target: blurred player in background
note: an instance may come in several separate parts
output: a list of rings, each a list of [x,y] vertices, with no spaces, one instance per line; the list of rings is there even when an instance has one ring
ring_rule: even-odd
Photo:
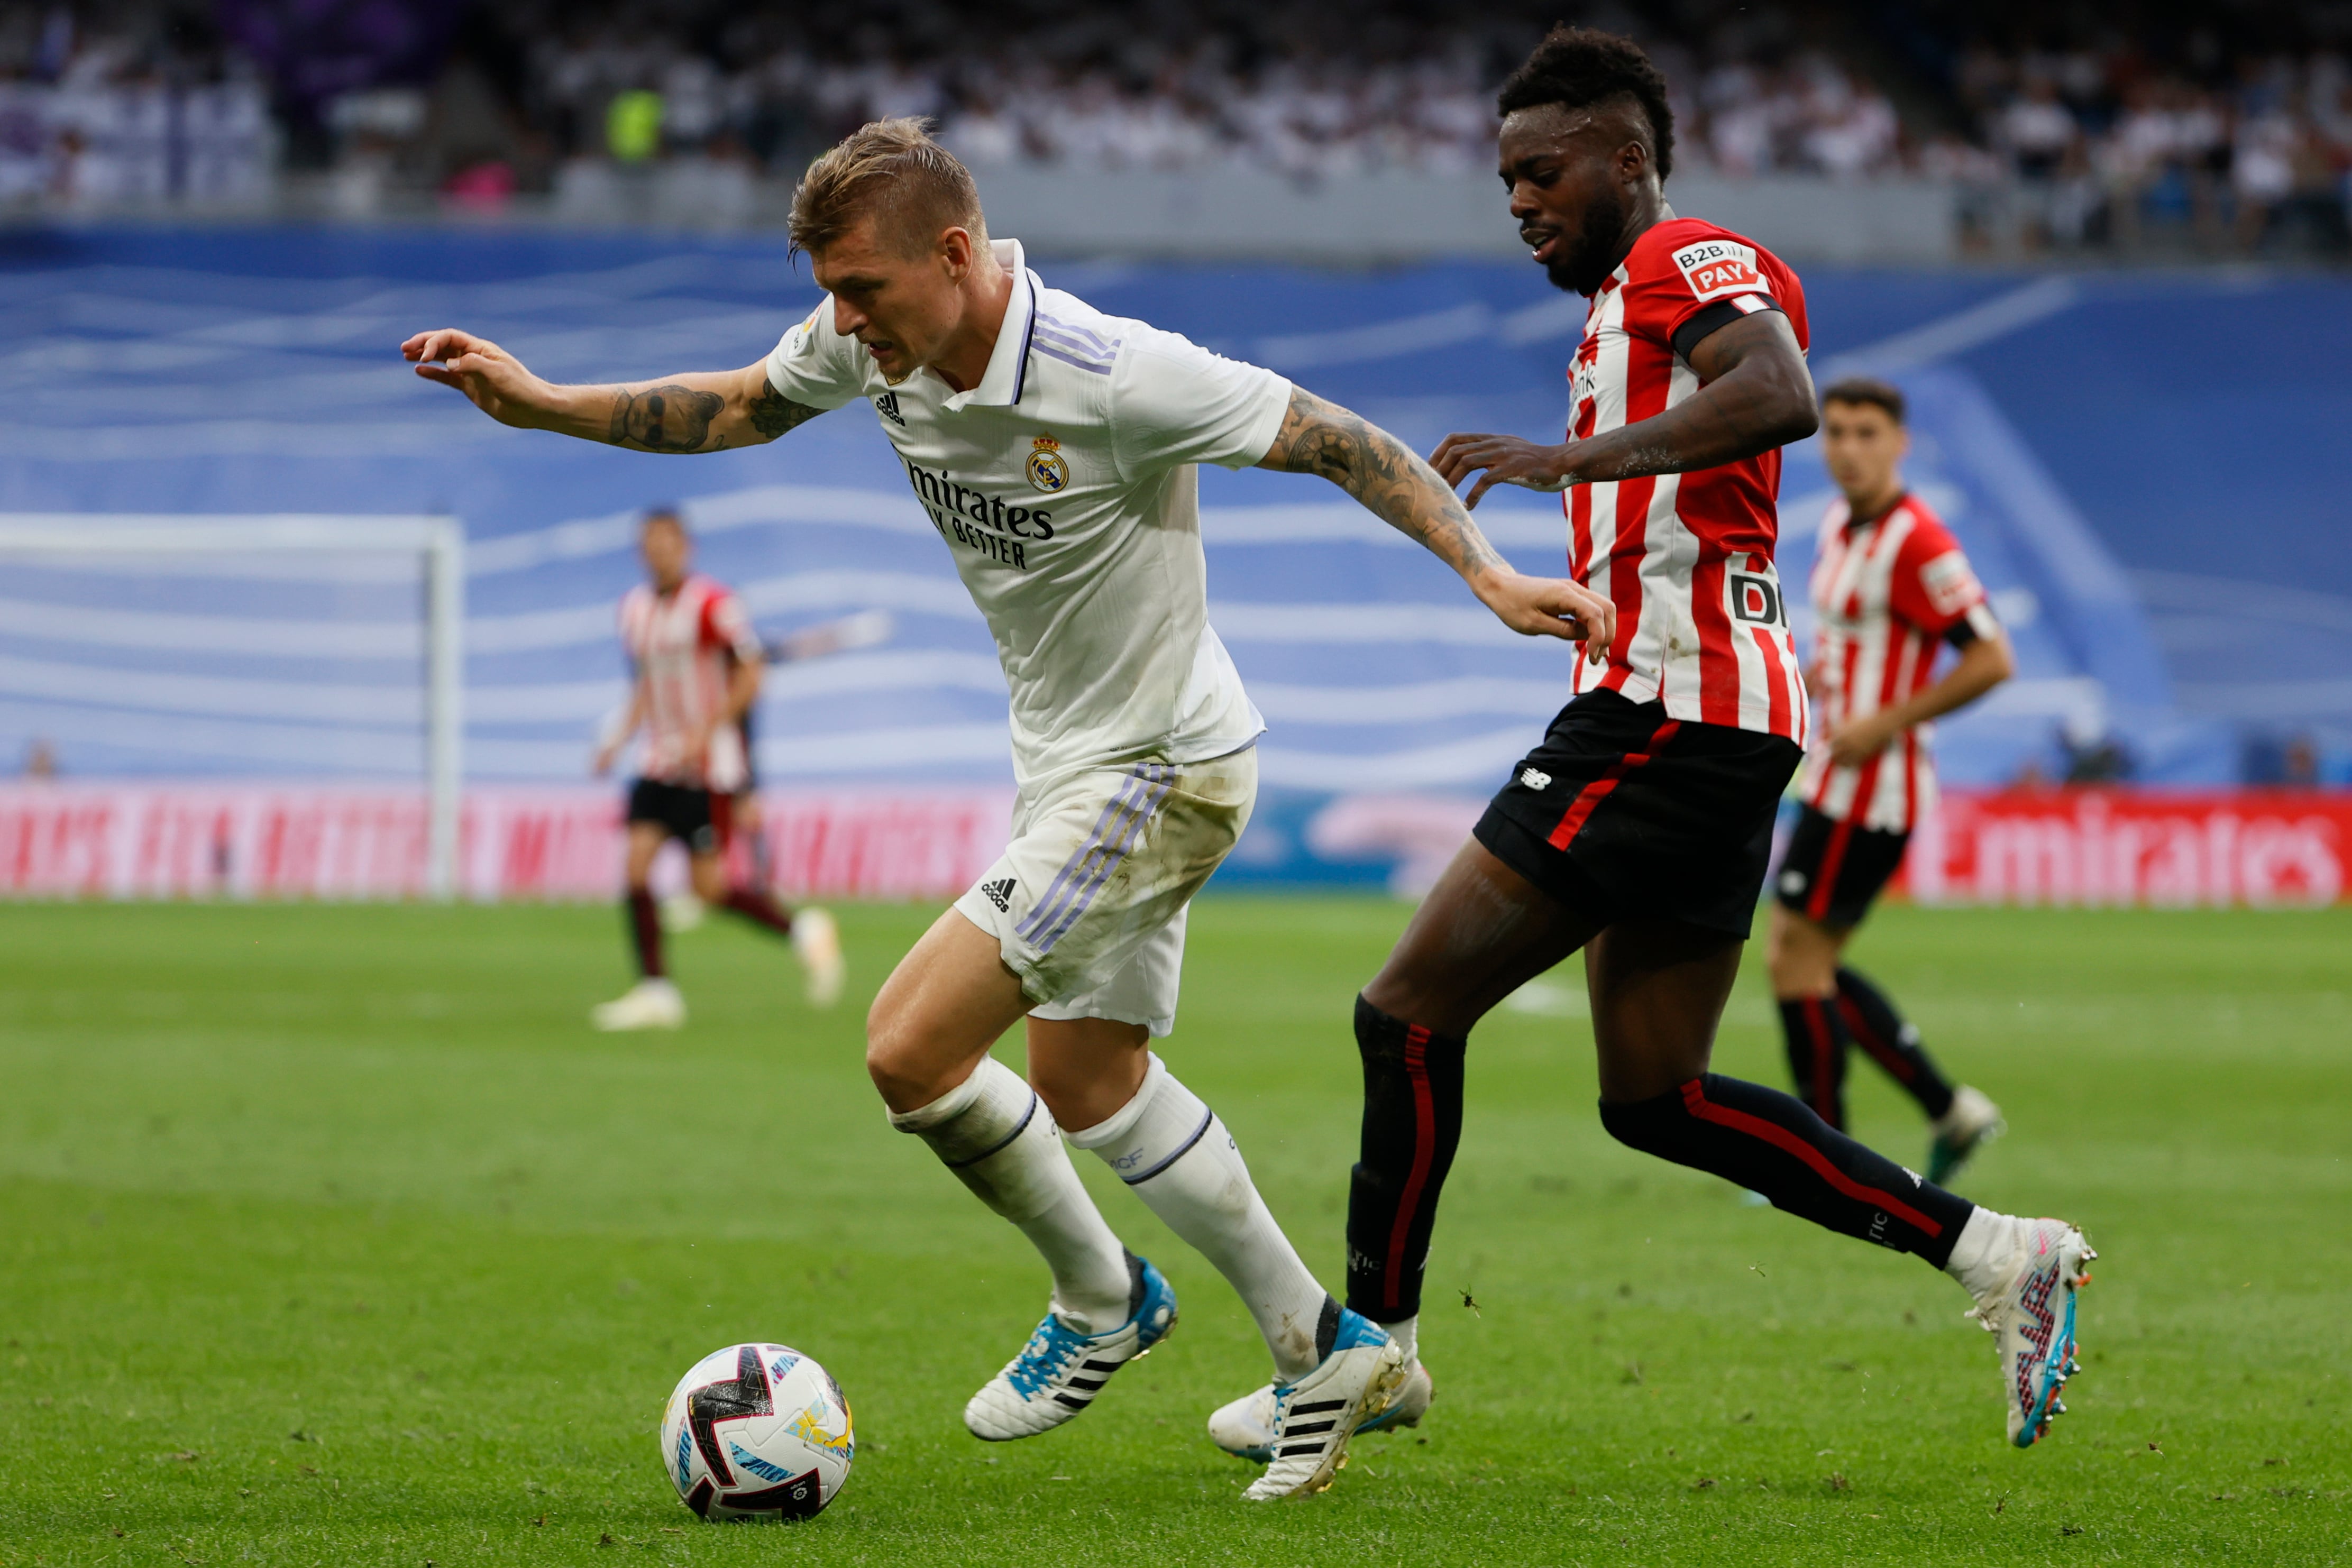
[[[1773,563],[1781,445],[1817,428],[1802,287],[1789,267],[1752,241],[1667,206],[1674,125],[1664,77],[1634,43],[1615,35],[1560,26],[1501,88],[1500,171],[1521,235],[1555,286],[1592,301],[1572,368],[1570,439],[1556,446],[1498,434],[1449,435],[1431,461],[1474,504],[1497,482],[1565,492],[1572,568],[1617,610],[1603,664],[1576,662],[1573,699],[1513,773],[1357,1004],[1355,1024],[1367,1092],[1347,1227],[1349,1305],[1412,1349],[1436,1204],[1460,1137],[1467,1032],[1494,1006],[1580,948],[1585,954],[1603,1127],[1627,1146],[1724,1177],[1830,1229],[1916,1255],[1958,1280],[2000,1344],[2011,1441],[2030,1445],[2044,1431],[2073,1359],[2074,1293],[2090,1250],[2074,1227],[1979,1209],[1847,1137],[1787,1093],[1710,1072],[1711,1049],[1759,898],[1780,799],[1801,758],[1808,710]],[[1268,1413],[1264,1389],[1220,1410],[1212,1433],[1230,1451],[1261,1448]]]
[[[778,885],[759,791],[756,727],[758,702],[746,706],[736,721],[744,761],[742,781],[733,797],[730,843],[740,846],[748,864],[752,887],[772,891]],[[794,664],[887,642],[894,629],[895,619],[888,612],[873,609],[780,637],[761,639],[766,663],[771,665]],[[664,930],[675,935],[698,928],[704,916],[704,903],[692,890],[683,890],[662,900],[660,910]]]
[[[683,998],[667,974],[662,923],[650,887],[651,869],[663,845],[676,838],[688,852],[691,884],[698,896],[791,940],[806,970],[811,1001],[825,1007],[838,997],[844,967],[831,917],[821,909],[803,909],[797,922],[765,885],[729,886],[724,868],[734,797],[748,778],[740,721],[759,693],[766,658],[738,598],[714,580],[690,571],[691,540],[683,519],[672,510],[656,509],[642,523],[640,545],[649,580],[630,591],[620,607],[621,635],[634,672],[631,704],[601,745],[593,766],[601,777],[641,727],[646,737],[641,768],[628,797],[625,907],[641,979],[626,994],[593,1010],[593,1024],[607,1030],[679,1027],[687,1017]]]
[[[1320,474],[1446,561],[1504,623],[1525,634],[1607,640],[1608,601],[1574,583],[1521,576],[1488,544],[1446,485],[1395,437],[1275,375],[1045,287],[1013,240],[991,240],[970,172],[911,120],[868,124],[812,164],[795,193],[791,228],[827,297],[761,362],[643,386],[551,386],[491,344],[453,329],[416,335],[403,352],[499,420],[653,451],[709,452],[772,439],[833,408],[869,403],[995,640],[1008,685],[1017,800],[1008,851],[919,940],[882,987],[868,1019],[867,1067],[892,1116],[1039,1250],[1054,1281],[1049,1310],[1019,1354],[966,1405],[967,1428],[991,1441],[1036,1436],[1089,1409],[1110,1377],[1173,1327],[1177,1300],[1160,1271],[1125,1249],[1078,1179],[1060,1136],[1098,1155],[1147,1206],[1227,1277],[1255,1321],[1276,1364],[1274,1462],[1246,1494],[1263,1501],[1328,1487],[1354,1431],[1395,1396],[1403,1360],[1387,1334],[1328,1295],[1273,1219],[1230,1133],[1149,1047],[1173,1029],[1189,902],[1234,845],[1255,805],[1259,716],[1207,618],[1196,464]],[[1026,1019],[1029,1081],[989,1054],[1000,1036]]]
[[[1931,721],[1981,696],[2013,673],[2011,650],[1959,545],[1923,501],[1904,488],[1900,465],[1908,446],[1903,394],[1885,382],[1857,378],[1838,382],[1822,393],[1822,458],[1843,495],[1822,519],[1810,588],[1818,624],[1809,678],[1820,727],[1798,782],[1801,813],[1781,865],[1767,936],[1769,962],[1797,1092],[1831,1127],[1844,1127],[1843,1085],[1848,1047],[1857,1043],[1916,1100],[1931,1123],[1927,1180],[1940,1184],[2003,1124],[1997,1105],[1974,1087],[1952,1084],[1921,1046],[1918,1032],[1874,984],[1839,959],[1874,898],[1900,865],[1912,827],[1935,799]],[[1959,657],[1939,680],[1934,674],[1939,643],[1956,647]]]

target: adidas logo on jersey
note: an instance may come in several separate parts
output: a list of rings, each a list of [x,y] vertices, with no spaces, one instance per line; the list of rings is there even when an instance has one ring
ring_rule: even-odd
[[[1009,900],[1016,885],[1014,879],[1007,878],[981,884],[980,891],[1000,912],[1009,912]]]
[[[1528,789],[1538,791],[1548,789],[1552,782],[1552,776],[1530,766],[1524,769],[1519,777],[1519,782]]]
[[[876,396],[873,401],[878,413],[901,428],[907,428],[907,421],[900,413],[898,394],[894,392],[886,392]]]

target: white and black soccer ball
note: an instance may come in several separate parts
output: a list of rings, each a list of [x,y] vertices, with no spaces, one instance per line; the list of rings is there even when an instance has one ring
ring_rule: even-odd
[[[731,1346],[704,1357],[684,1376],[670,1397],[660,1433],[664,1466],[686,1506],[708,1521],[774,1521],[814,1517],[833,1500],[848,1476],[855,1452],[852,1415],[836,1382],[819,1364],[792,1348],[769,1343]]]

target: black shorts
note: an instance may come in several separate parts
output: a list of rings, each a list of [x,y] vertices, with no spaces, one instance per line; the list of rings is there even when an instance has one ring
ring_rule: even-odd
[[[1780,904],[1822,925],[1842,930],[1859,924],[1880,892],[1900,866],[1909,833],[1862,828],[1850,821],[1835,821],[1811,806],[1805,806],[1791,837],[1776,880],[1776,894]]]
[[[1802,755],[1791,739],[1723,726],[1670,720],[1661,703],[1637,704],[1606,690],[1584,694],[1560,711],[1539,746],[1524,758],[1473,831],[1479,842],[1529,882],[1567,904],[1618,915],[1661,916],[1745,937],[1749,932],[1766,872],[1779,800]]]
[[[625,819],[631,824],[645,822],[660,826],[695,854],[713,853],[724,849],[730,823],[731,798],[701,788],[641,778],[635,781],[628,796]]]

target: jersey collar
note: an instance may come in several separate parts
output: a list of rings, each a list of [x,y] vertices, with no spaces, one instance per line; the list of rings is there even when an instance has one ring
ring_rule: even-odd
[[[1881,523],[1890,517],[1908,501],[1909,496],[1906,488],[1898,491],[1894,499],[1875,514],[1868,517],[1855,517],[1849,506],[1849,515],[1844,526],[1847,532],[1857,531]]]
[[[940,406],[947,412],[959,412],[971,405],[1007,407],[1018,404],[1024,389],[1038,282],[1025,267],[1023,248],[1017,239],[992,240],[991,247],[997,262],[1012,276],[1013,287],[986,372],[976,386],[944,399]]]

